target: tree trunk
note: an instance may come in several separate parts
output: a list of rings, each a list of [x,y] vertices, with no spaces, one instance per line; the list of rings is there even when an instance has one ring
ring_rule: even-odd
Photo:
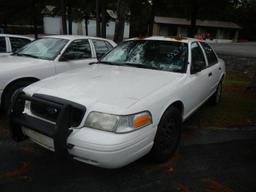
[[[123,41],[124,30],[125,22],[125,17],[127,9],[127,1],[125,0],[118,0],[117,5],[117,17],[115,25],[115,28],[114,41],[118,43]]]
[[[31,3],[33,3],[32,7],[33,11],[32,10],[33,14],[33,20],[34,32],[34,36],[36,40],[38,37],[38,30],[37,15],[37,9],[36,0],[32,0],[34,1]]]
[[[85,21],[85,35],[88,36],[88,17],[86,15],[84,19]]]
[[[67,30],[66,19],[66,5],[65,0],[60,0],[61,13],[62,19],[62,30],[63,34],[67,34]]]
[[[101,36],[100,21],[100,0],[96,0],[96,36],[99,37]]]
[[[196,32],[196,24],[198,9],[198,0],[194,0],[192,1],[191,10],[191,24],[189,33],[189,37],[193,37],[192,38],[195,36]]]
[[[72,16],[72,9],[70,1],[69,0],[68,9],[68,27],[69,35],[72,35],[72,19],[73,21]]]
[[[102,20],[101,33],[102,31],[101,37],[106,38],[106,11],[105,2],[106,4],[105,0],[102,0],[101,3],[101,10]]]
[[[156,0],[152,0],[151,16],[151,19],[149,20],[151,20],[149,24],[149,28],[148,33],[149,36],[152,36],[153,34],[154,21],[156,9]]]

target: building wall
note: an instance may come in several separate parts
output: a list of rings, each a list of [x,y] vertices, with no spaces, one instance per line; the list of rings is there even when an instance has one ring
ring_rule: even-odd
[[[211,27],[197,27],[197,32],[198,34],[203,33],[208,33],[209,35],[209,39],[218,42],[221,40],[228,42],[236,41],[238,40],[238,36],[239,32],[240,31],[233,29],[215,28]],[[154,35],[168,36],[166,35],[177,35],[188,36],[189,28],[189,26],[181,25],[174,25],[160,24],[156,24],[155,22],[153,32]]]
[[[63,34],[62,30],[61,17],[44,17],[43,20],[44,33],[47,34]],[[72,22],[72,34],[77,35],[85,35],[85,20],[82,20],[78,22]],[[107,23],[106,34],[107,38],[112,39],[113,39],[115,28],[115,22],[111,21]],[[94,20],[90,19],[89,21],[88,19],[88,35],[91,36],[96,36],[96,20]],[[129,38],[129,23],[126,22],[125,24],[124,37],[125,38]],[[68,28],[68,20],[67,22],[67,30]]]

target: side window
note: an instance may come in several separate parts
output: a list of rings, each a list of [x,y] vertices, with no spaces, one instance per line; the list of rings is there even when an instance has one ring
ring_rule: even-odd
[[[99,58],[105,54],[106,53],[114,47],[111,44],[106,41],[102,40],[94,40],[96,39],[92,40],[92,41],[94,45],[97,57],[98,58]]]
[[[0,37],[0,53],[5,53],[6,51],[6,42],[5,37]]]
[[[191,44],[192,61],[192,68],[196,71],[194,72],[198,72],[203,69],[206,68],[206,63],[204,55],[202,50],[198,43],[195,42]]]
[[[218,61],[218,60],[213,50],[207,43],[201,42],[200,42],[206,54],[209,66],[211,66],[217,63]]]
[[[21,48],[27,44],[31,42],[29,39],[22,38],[10,37],[9,37],[12,49],[12,52],[14,52]]]
[[[75,60],[91,58],[91,48],[88,40],[86,39],[78,39],[80,40],[75,40],[72,42],[70,44],[63,54],[62,56],[64,59],[65,60]]]

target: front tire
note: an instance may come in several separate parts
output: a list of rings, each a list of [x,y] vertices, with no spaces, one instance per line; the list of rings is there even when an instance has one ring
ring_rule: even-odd
[[[165,161],[167,160],[173,155],[177,148],[180,141],[181,136],[182,118],[181,111],[175,107],[170,107],[163,115],[158,126],[157,132],[155,138],[153,147],[151,151],[152,156],[155,161],[160,163]]]

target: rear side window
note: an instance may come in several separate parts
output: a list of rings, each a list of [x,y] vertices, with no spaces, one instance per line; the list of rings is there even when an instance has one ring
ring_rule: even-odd
[[[6,51],[6,44],[5,37],[0,37],[0,53],[5,53]]]
[[[10,37],[9,37],[12,49],[12,52],[14,52],[21,48],[27,44],[31,42],[29,39],[22,38]]]
[[[93,43],[95,48],[96,52],[98,58],[102,56],[114,47],[109,43],[107,41],[99,40],[92,40]]]
[[[209,66],[211,66],[217,63],[218,61],[218,60],[213,50],[207,43],[201,42],[200,42],[206,54]]]
[[[63,55],[69,59],[70,60],[75,60],[91,58],[91,48],[88,40],[86,39],[78,39],[80,40],[75,40],[72,42],[70,44]]]

